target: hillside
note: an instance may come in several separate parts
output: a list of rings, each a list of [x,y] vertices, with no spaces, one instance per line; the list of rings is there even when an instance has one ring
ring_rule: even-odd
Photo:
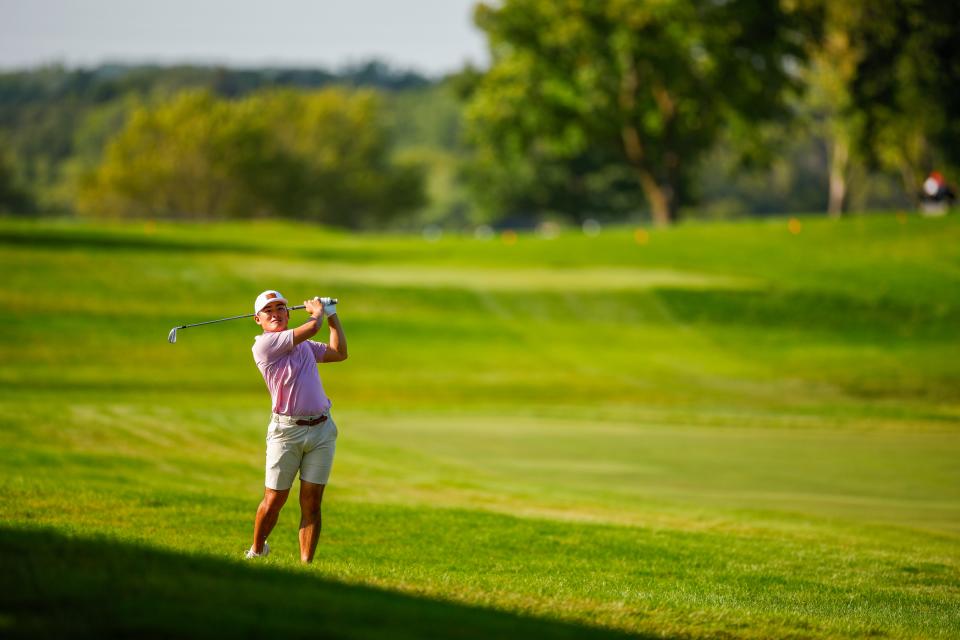
[[[791,230],[785,219],[734,224],[689,224],[666,230],[606,229],[595,238],[568,231],[555,238],[509,234],[492,238],[355,235],[281,223],[199,225],[0,221],[3,294],[12,312],[2,339],[0,445],[6,453],[0,508],[4,579],[0,618],[15,637],[43,633],[223,636],[281,628],[300,636],[315,631],[319,613],[331,635],[601,637],[949,637],[959,634],[960,437],[960,221],[874,215],[837,221],[803,218]],[[337,295],[351,360],[320,368],[341,432],[317,563],[304,569],[296,563],[296,503],[292,499],[270,541],[276,552],[261,567],[240,564],[262,488],[263,435],[270,403],[249,351],[256,328],[251,319],[181,330],[176,345],[166,341],[171,326],[247,313],[257,292],[276,287],[296,303],[310,295]],[[256,603],[290,596],[289,604],[264,613]]]

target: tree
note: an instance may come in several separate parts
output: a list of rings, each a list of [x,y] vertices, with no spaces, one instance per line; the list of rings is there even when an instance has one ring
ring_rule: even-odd
[[[282,172],[262,172],[254,166],[246,175],[258,194],[267,201],[278,203],[278,213],[350,227],[377,226],[398,215],[420,207],[425,203],[422,169],[417,165],[392,163],[390,155],[392,142],[386,124],[379,95],[371,90],[347,91],[333,88],[305,94],[293,91],[264,92],[251,97],[243,107],[262,120],[270,133],[270,144],[277,156],[290,159],[293,165]]]
[[[250,171],[249,163],[257,163],[265,170],[271,170],[267,162],[272,159],[266,151],[267,130],[252,120],[243,118],[225,101],[219,100],[207,91],[188,91],[156,108],[141,107],[133,111],[124,129],[108,144],[103,161],[82,185],[77,204],[81,213],[104,216],[175,217],[179,218],[241,216],[254,215],[262,205],[238,176]]]
[[[33,211],[34,205],[29,194],[22,184],[13,158],[7,153],[0,151],[0,213],[25,214]]]
[[[423,204],[422,174],[417,166],[395,166],[389,162],[390,142],[381,120],[376,93],[328,88],[311,94],[289,90],[261,92],[239,101],[221,100],[208,91],[188,91],[157,107],[135,109],[124,129],[108,144],[103,161],[83,184],[77,206],[81,212],[98,215],[202,218],[221,217],[287,216],[352,227],[371,226]]]
[[[673,222],[696,159],[712,145],[723,123],[733,120],[757,122],[784,114],[784,91],[795,84],[784,66],[804,55],[793,17],[774,2],[755,0],[666,0],[659,2],[636,0],[506,0],[496,5],[479,4],[475,21],[489,36],[493,65],[472,95],[467,116],[477,145],[493,155],[508,158],[524,156],[535,162],[555,163],[590,157],[595,163],[628,167],[644,194],[657,224]]]
[[[846,208],[851,164],[862,134],[862,115],[854,106],[851,88],[864,53],[863,43],[857,36],[868,0],[850,0],[842,2],[833,2],[829,0],[815,0],[810,5],[820,16],[817,33],[809,34],[805,40],[809,63],[804,69],[803,78],[808,92],[807,107],[811,109],[815,132],[823,136],[827,144],[829,175],[827,210],[832,217],[840,216]]]

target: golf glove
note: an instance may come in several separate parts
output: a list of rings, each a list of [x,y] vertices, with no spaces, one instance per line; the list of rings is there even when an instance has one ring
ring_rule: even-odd
[[[323,304],[323,309],[324,315],[328,317],[336,314],[336,304],[331,302],[332,299],[328,297],[324,297],[319,299]]]

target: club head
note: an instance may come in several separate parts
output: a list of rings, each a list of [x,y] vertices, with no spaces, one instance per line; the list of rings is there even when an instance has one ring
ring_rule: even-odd
[[[176,343],[177,333],[177,329],[175,326],[170,332],[168,337],[168,341],[171,343]]]

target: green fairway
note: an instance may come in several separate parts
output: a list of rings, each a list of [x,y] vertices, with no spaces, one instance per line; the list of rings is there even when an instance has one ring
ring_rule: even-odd
[[[480,637],[895,638],[960,638],[960,219],[876,216],[835,221],[803,217],[801,233],[789,233],[786,220],[686,225],[635,236],[633,229],[493,239],[352,235],[283,223],[181,225],[0,221],[0,289],[12,312],[0,343],[1,555],[0,635],[234,637],[282,630],[295,636]],[[337,295],[351,359],[320,367],[341,435],[324,506],[324,529],[314,565],[299,565],[295,495],[282,514],[265,561],[243,562],[263,484],[263,452],[270,399],[249,351],[257,328],[252,319],[180,330],[177,345],[166,342],[173,326],[250,312],[257,292],[276,287],[297,304],[309,295]]]

